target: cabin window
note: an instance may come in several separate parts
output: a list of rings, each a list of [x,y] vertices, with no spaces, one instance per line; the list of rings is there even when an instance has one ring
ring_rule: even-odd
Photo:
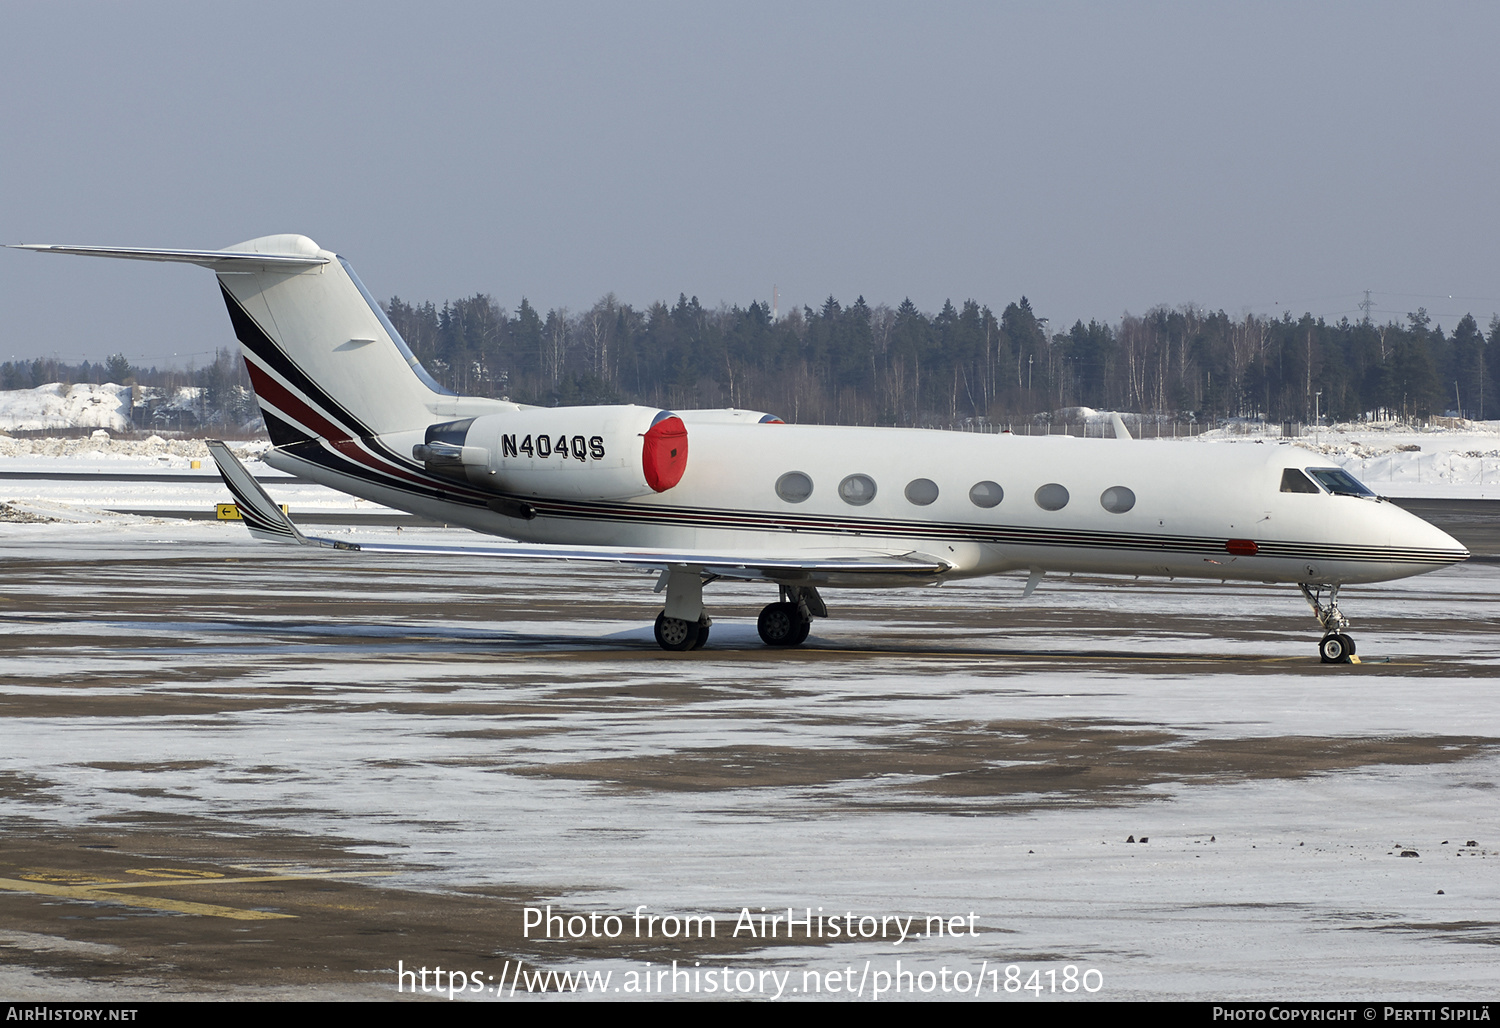
[[[839,497],[850,505],[861,506],[867,504],[873,500],[876,494],[876,484],[873,479],[866,475],[856,474],[847,477],[842,480],[838,488]]]
[[[1374,493],[1342,468],[1309,468],[1306,472],[1333,494],[1372,497]]]
[[[969,498],[974,505],[983,508],[992,508],[998,505],[1003,499],[1004,494],[1001,486],[992,481],[983,481],[974,485],[969,492]]]
[[[1035,494],[1035,501],[1043,510],[1056,511],[1066,506],[1070,497],[1067,489],[1059,483],[1048,483],[1038,488]]]
[[[804,501],[813,493],[813,483],[810,477],[804,473],[795,471],[784,474],[777,480],[775,488],[778,496],[783,500],[790,503],[799,503]]]
[[[911,504],[924,506],[933,503],[939,495],[939,489],[935,482],[924,478],[919,478],[911,482],[906,486],[905,493],[906,498]]]
[[[1136,502],[1136,497],[1132,490],[1123,486],[1115,486],[1107,489],[1101,494],[1100,501],[1102,507],[1110,513],[1121,514],[1127,512],[1133,508]]]
[[[1281,482],[1280,491],[1284,493],[1320,493],[1318,486],[1299,469],[1293,468],[1288,468],[1284,470]]]

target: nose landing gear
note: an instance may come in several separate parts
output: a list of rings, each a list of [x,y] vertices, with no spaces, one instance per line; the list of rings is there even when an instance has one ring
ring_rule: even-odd
[[[1323,663],[1352,663],[1351,659],[1355,654],[1355,646],[1351,637],[1342,633],[1324,636],[1319,645],[1320,656]]]
[[[1299,583],[1299,588],[1325,633],[1319,644],[1319,655],[1322,663],[1344,664],[1357,663],[1354,640],[1345,631],[1351,622],[1339,611],[1337,599],[1339,590],[1338,584],[1328,586],[1328,600],[1326,604],[1322,602],[1323,586]]]

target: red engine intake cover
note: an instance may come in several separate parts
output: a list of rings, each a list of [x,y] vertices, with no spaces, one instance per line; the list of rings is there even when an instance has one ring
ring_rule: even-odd
[[[654,492],[664,492],[679,483],[685,471],[688,455],[688,444],[686,426],[679,417],[671,416],[658,421],[644,434],[643,441],[642,463],[646,482]]]

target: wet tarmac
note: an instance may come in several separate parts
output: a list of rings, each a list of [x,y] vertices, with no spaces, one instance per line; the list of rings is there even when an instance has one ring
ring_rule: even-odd
[[[95,524],[0,524],[0,994],[10,998],[395,997],[412,992],[397,968],[461,969],[464,998],[525,997],[531,972],[578,968],[614,974],[606,995],[630,998],[629,973],[730,968],[718,992],[682,979],[678,996],[768,995],[784,973],[782,996],[872,998],[885,972],[888,998],[937,998],[960,970],[982,998],[1036,999],[1006,981],[1036,972],[1043,998],[1491,998],[1500,933],[1500,704],[1500,567],[1476,562],[1418,579],[1344,591],[1362,665],[1320,666],[1313,618],[1292,588],[1049,577],[1028,601],[1017,577],[901,592],[836,592],[803,650],[766,650],[753,620],[770,588],[712,583],[705,594],[716,623],[705,651],[665,654],[651,641],[652,577],[628,572],[347,554],[252,544],[240,526],[108,517]],[[713,939],[638,930],[643,916],[714,918]],[[526,924],[549,906],[561,919],[549,939]],[[914,918],[923,931],[894,942],[888,919]],[[745,929],[763,911],[784,918],[779,934]],[[885,935],[827,931],[834,914],[844,926],[884,924]],[[787,907],[821,929],[784,935]],[[900,969],[935,975],[894,992]],[[574,928],[617,916],[621,933]]]

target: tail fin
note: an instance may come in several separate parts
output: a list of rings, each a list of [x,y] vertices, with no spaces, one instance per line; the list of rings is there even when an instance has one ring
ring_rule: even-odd
[[[282,264],[215,266],[224,298],[273,442],[280,446],[317,436],[336,442],[424,428],[452,394],[438,386],[424,370],[346,261],[304,236],[269,236],[232,247],[232,251],[269,252],[321,257],[325,262],[309,267]]]
[[[18,248],[92,256],[199,264],[215,271],[272,441],[277,447],[319,438],[337,448],[351,440],[405,432],[421,432],[435,420],[519,409],[507,401],[457,396],[439,386],[425,371],[345,260],[302,235],[272,235],[220,250],[186,250],[22,244]]]

